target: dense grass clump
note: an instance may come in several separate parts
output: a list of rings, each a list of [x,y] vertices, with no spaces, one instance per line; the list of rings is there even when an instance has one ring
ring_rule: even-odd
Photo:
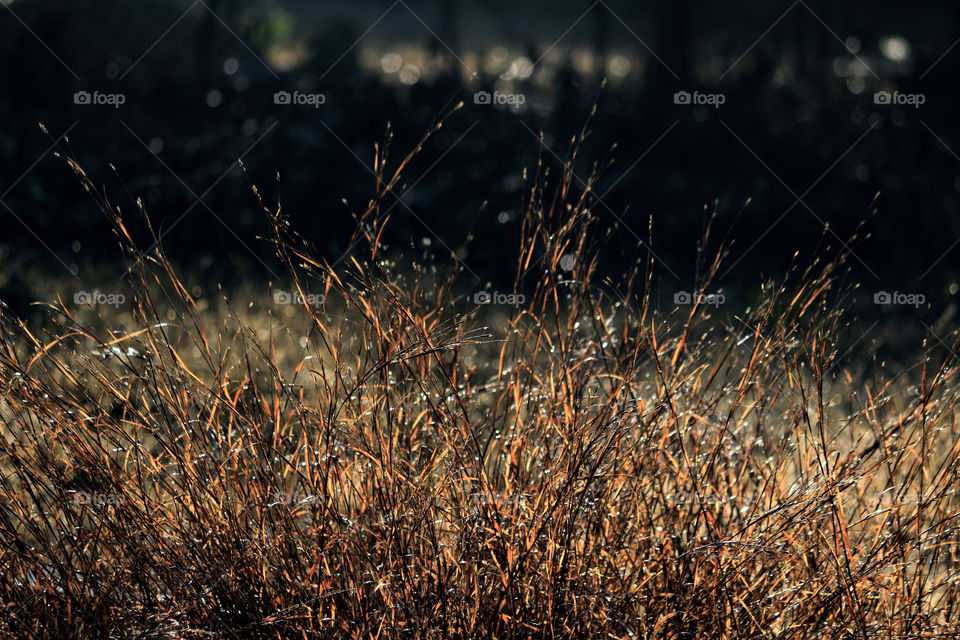
[[[0,608],[0,635],[12,638],[288,638],[543,637],[906,638],[958,633],[958,541],[960,434],[956,351],[923,354],[902,372],[838,363],[848,290],[837,285],[846,256],[828,253],[778,284],[764,283],[759,303],[725,323],[704,304],[657,310],[653,261],[644,260],[614,282],[597,276],[597,256],[605,235],[596,232],[589,189],[575,189],[576,147],[559,176],[538,167],[530,177],[522,229],[512,248],[523,303],[494,314],[465,298],[463,267],[406,263],[381,245],[384,206],[408,159],[389,172],[378,154],[376,195],[357,220],[358,255],[334,269],[289,229],[278,206],[265,205],[279,258],[304,303],[291,315],[245,309],[246,301],[227,300],[216,313],[195,301],[161,250],[140,251],[118,210],[72,160],[71,165],[107,214],[134,263],[130,304],[106,316],[68,304],[53,305],[43,329],[5,313],[0,317]],[[724,252],[702,267],[699,288],[706,290]]]

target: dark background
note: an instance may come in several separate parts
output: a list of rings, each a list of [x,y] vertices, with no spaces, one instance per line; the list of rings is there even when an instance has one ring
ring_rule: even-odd
[[[930,324],[953,306],[960,236],[960,98],[955,87],[960,65],[960,5],[954,2],[709,2],[693,0],[577,2],[355,1],[350,3],[210,0],[187,2],[84,0],[0,0],[0,294],[18,304],[43,295],[43,288],[22,274],[47,270],[53,278],[124,270],[109,225],[51,145],[69,130],[67,148],[134,221],[132,197],[142,197],[173,258],[211,281],[244,282],[275,279],[264,219],[235,163],[240,156],[269,203],[276,200],[275,174],[281,174],[281,200],[294,225],[334,260],[344,254],[354,219],[373,193],[372,152],[391,122],[395,163],[412,147],[446,104],[466,102],[405,173],[409,194],[392,211],[389,244],[401,250],[413,242],[444,259],[473,231],[474,239],[463,256],[471,286],[511,281],[511,252],[524,192],[521,171],[536,166],[539,131],[545,133],[544,161],[558,166],[594,104],[599,106],[578,173],[582,179],[617,146],[596,191],[604,197],[594,208],[604,226],[618,224],[604,268],[615,274],[642,253],[651,215],[661,292],[693,289],[696,247],[708,213],[716,210],[719,235],[729,231],[735,243],[718,284],[732,297],[748,300],[763,276],[782,275],[797,250],[805,257],[825,242],[835,246],[865,220],[870,237],[853,245],[852,276],[868,294],[882,290],[924,294]],[[473,104],[475,90],[523,93],[527,101],[521,110]],[[274,104],[274,91],[322,92],[327,100],[319,109]],[[675,91],[722,92],[726,102],[718,108],[673,104]],[[126,102],[119,108],[74,104],[74,92],[123,93]],[[875,104],[874,93],[882,90],[924,95],[920,108]]]

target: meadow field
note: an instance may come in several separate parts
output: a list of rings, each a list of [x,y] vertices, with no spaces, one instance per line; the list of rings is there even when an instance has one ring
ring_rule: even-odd
[[[960,3],[943,0],[791,0],[718,3],[694,0],[0,0],[0,640],[624,639],[903,640],[960,638],[960,95]]]
[[[700,242],[698,290],[665,306],[654,297],[656,264],[647,252],[620,278],[599,277],[595,265],[616,230],[600,226],[592,210],[591,180],[581,189],[573,178],[580,159],[575,142],[560,172],[539,164],[527,172],[521,232],[502,241],[516,272],[511,291],[468,291],[455,252],[446,261],[383,245],[385,200],[411,158],[376,156],[377,191],[356,221],[357,251],[341,265],[329,265],[286,219],[270,185],[250,183],[288,280],[265,291],[219,289],[197,297],[159,246],[140,245],[127,230],[130,219],[150,219],[142,203],[117,205],[65,149],[61,158],[109,220],[131,267],[123,301],[97,292],[44,304],[24,319],[3,308],[0,318],[0,567],[0,636],[12,638],[925,638],[957,635],[960,448],[957,344],[918,346],[912,361],[896,369],[866,357],[842,358],[852,347],[849,307],[859,288],[847,278],[848,252],[830,245],[779,281],[757,281],[758,301],[733,313],[720,313],[712,282],[728,249],[708,224]]]

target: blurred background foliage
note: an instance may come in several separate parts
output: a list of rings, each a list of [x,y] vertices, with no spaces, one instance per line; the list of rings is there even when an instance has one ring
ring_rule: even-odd
[[[465,104],[407,169],[403,202],[393,207],[386,241],[400,253],[410,248],[445,259],[472,237],[460,255],[476,285],[510,282],[502,239],[517,227],[526,192],[523,169],[560,165],[594,105],[598,107],[577,173],[586,182],[595,162],[600,172],[594,213],[619,231],[610,237],[606,273],[615,274],[640,256],[650,235],[658,259],[658,287],[665,297],[696,287],[696,251],[707,217],[716,213],[718,234],[735,240],[719,282],[729,298],[748,303],[762,278],[785,274],[794,255],[846,240],[864,220],[850,279],[863,283],[868,298],[877,290],[921,292],[931,304],[929,322],[950,322],[957,288],[960,229],[960,131],[954,82],[960,66],[960,5],[950,2],[847,1],[709,3],[701,0],[506,2],[355,0],[349,3],[266,0],[231,1],[5,0],[0,17],[0,293],[17,302],[45,297],[44,283],[27,272],[83,280],[125,269],[106,221],[60,160],[45,151],[66,131],[70,150],[135,222],[134,199],[141,197],[170,255],[209,282],[258,282],[270,279],[271,248],[259,239],[265,224],[236,161],[240,157],[269,204],[279,199],[291,222],[335,261],[347,251],[354,220],[374,192],[373,149],[391,128],[394,164],[413,146],[439,113],[461,99]],[[673,104],[675,91],[721,92],[726,98],[721,108]],[[274,104],[275,91],[323,93],[326,102],[318,108]],[[477,90],[524,94],[519,109],[473,104]],[[121,108],[73,104],[75,91],[125,94]],[[924,94],[921,107],[875,104],[877,90]]]

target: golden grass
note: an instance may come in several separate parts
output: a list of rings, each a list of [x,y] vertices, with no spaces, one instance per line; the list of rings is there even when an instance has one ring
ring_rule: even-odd
[[[231,316],[200,310],[160,249],[144,256],[133,244],[121,216],[74,162],[70,162],[136,260],[125,332],[119,336],[92,312],[61,304],[50,311],[58,329],[42,337],[5,312],[0,318],[0,493],[0,634],[12,638],[418,638],[443,637],[654,638],[913,638],[958,633],[958,391],[955,359],[922,354],[904,374],[865,376],[836,364],[845,298],[836,283],[845,255],[825,256],[780,285],[764,285],[762,301],[725,328],[696,304],[665,315],[652,305],[653,263],[643,262],[616,283],[596,277],[597,242],[589,192],[574,189],[576,147],[560,176],[539,168],[529,181],[514,289],[526,295],[525,305],[485,319],[464,304],[457,268],[392,268],[380,247],[382,203],[410,156],[390,174],[379,152],[377,193],[357,224],[363,252],[342,269],[332,269],[289,229],[278,207],[263,206],[273,225],[278,255],[301,293],[325,292],[324,307],[302,306],[294,318]],[[700,277],[706,289],[723,253],[722,248]],[[566,255],[574,256],[571,273],[558,267]]]

